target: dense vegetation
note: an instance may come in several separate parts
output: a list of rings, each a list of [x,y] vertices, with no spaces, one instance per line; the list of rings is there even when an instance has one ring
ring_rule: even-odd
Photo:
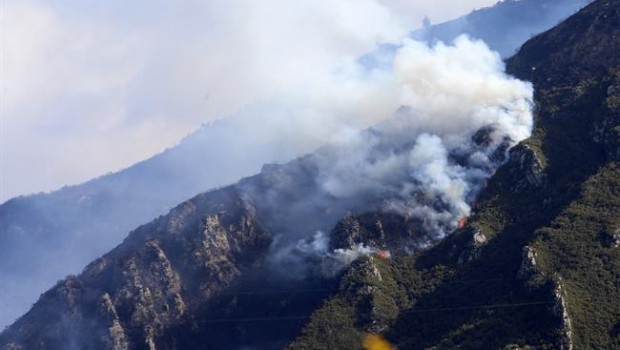
[[[411,257],[396,257],[392,260],[369,258],[354,265],[342,281],[339,292],[318,310],[290,349],[361,348],[364,333],[382,333],[400,349],[620,349],[620,235],[620,58],[617,53],[620,42],[620,2],[600,0],[556,28],[533,39],[509,63],[509,70],[519,77],[533,81],[536,88],[536,127],[532,137],[513,150],[510,161],[495,175],[483,193],[467,226],[430,250]],[[339,319],[338,337],[322,337],[335,329],[328,327],[337,314]]]

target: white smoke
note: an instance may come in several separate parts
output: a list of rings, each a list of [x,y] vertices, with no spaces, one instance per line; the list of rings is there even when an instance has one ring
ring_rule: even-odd
[[[269,1],[270,6],[247,1],[222,12],[230,2],[211,2],[202,10],[173,11],[173,3],[132,5],[134,15],[147,8],[167,16],[117,17],[126,11],[102,11],[112,17],[72,16],[38,2],[42,7],[11,1],[2,20],[7,46],[6,65],[2,104],[5,148],[15,151],[5,165],[11,170],[14,184],[25,182],[24,177],[43,177],[56,180],[43,188],[58,186],[51,155],[60,153],[70,175],[105,164],[105,170],[128,163],[116,163],[102,157],[137,159],[162,145],[173,142],[197,123],[232,113],[236,116],[206,128],[199,152],[185,152],[171,169],[205,181],[195,186],[204,191],[256,172],[264,162],[287,160],[311,151],[329,141],[343,145],[319,156],[322,188],[336,198],[360,198],[370,192],[391,207],[415,217],[433,217],[427,225],[445,233],[445,223],[468,212],[468,203],[496,164],[487,159],[505,134],[515,142],[527,136],[532,121],[528,111],[531,87],[505,76],[500,58],[481,43],[459,38],[454,47],[443,45],[434,47],[408,40],[396,52],[380,59],[381,67],[368,67],[353,58],[382,42],[401,36],[407,27],[394,22],[389,12],[370,0],[364,2],[344,0],[323,9],[313,1],[304,1],[305,7]],[[121,237],[105,234],[107,243],[70,250],[77,262],[50,273],[45,272],[35,276],[45,286],[121,241]],[[493,125],[494,144],[469,155],[467,164],[455,163],[451,154],[467,143],[471,135],[484,125]],[[41,291],[27,283],[12,289],[13,295],[0,301],[7,309],[17,298],[30,299],[20,304],[24,310]],[[411,195],[423,191],[430,198],[438,197],[450,207],[441,210]],[[388,137],[358,132],[394,114],[403,105],[399,113],[374,129]],[[1,190],[26,191],[7,182]],[[438,154],[432,165],[426,164],[423,156],[434,157],[430,150]],[[124,30],[136,19],[139,30]],[[159,174],[149,174],[143,182],[148,183]],[[19,313],[13,309],[3,322]],[[226,24],[209,31],[212,23]],[[123,1],[115,4],[131,12]],[[32,128],[42,134],[25,133]],[[195,14],[189,21],[183,13]],[[47,171],[32,171],[32,165]],[[170,25],[181,21],[189,26]],[[324,24],[317,32],[316,23]]]
[[[374,49],[377,44],[397,40],[415,26],[394,17],[390,6],[374,0],[300,0],[293,2],[274,0],[149,1],[137,0],[131,3],[115,0],[96,2],[86,6],[80,1],[2,0],[0,7],[0,106],[1,110],[0,149],[3,166],[0,202],[16,195],[57,188],[66,184],[84,181],[109,171],[128,166],[173,145],[202,123],[224,118],[238,112],[245,106],[291,90],[349,60]],[[229,181],[252,174],[239,171]],[[450,9],[454,16],[468,10],[466,6],[459,11]],[[45,176],[38,170],[45,166]],[[261,115],[253,115],[260,122]]]
[[[277,266],[286,266],[286,269],[280,269],[285,272],[285,277],[299,278],[309,275],[319,276],[331,278],[337,275],[343,271],[353,262],[361,257],[378,253],[380,251],[373,247],[367,246],[361,243],[349,248],[341,248],[330,250],[330,243],[329,236],[322,231],[317,231],[311,239],[301,239],[291,245],[287,245],[277,250],[271,258],[271,262]]]
[[[323,188],[334,196],[341,198],[360,196],[380,197],[388,208],[398,210],[409,216],[424,219],[432,236],[441,237],[455,227],[459,219],[470,214],[470,204],[485,182],[505,159],[507,150],[530,135],[533,124],[531,109],[533,93],[531,84],[512,78],[505,74],[502,59],[481,41],[473,41],[461,35],[451,47],[442,43],[432,47],[416,41],[406,40],[396,54],[390,69],[382,73],[382,90],[392,92],[385,101],[389,106],[396,100],[401,108],[395,115],[382,121],[370,131],[350,135],[337,146],[319,154]]]
[[[336,142],[320,149],[310,158],[315,165],[318,188],[300,196],[301,203],[291,203],[287,196],[270,204],[271,210],[286,218],[278,226],[283,228],[273,247],[273,263],[286,267],[292,275],[302,275],[310,269],[324,276],[333,276],[362,254],[374,252],[372,247],[353,246],[348,249],[331,251],[328,236],[320,232],[309,238],[308,232],[331,230],[337,219],[349,211],[356,213],[375,210],[395,211],[414,221],[422,236],[411,240],[412,246],[403,250],[426,247],[455,229],[462,218],[470,215],[471,205],[486,181],[507,158],[509,149],[530,135],[533,125],[532,108],[533,86],[506,75],[501,57],[483,43],[461,36],[452,45],[440,44],[433,46],[406,39],[390,61],[382,67],[366,70],[359,66],[343,79],[337,79],[322,91],[322,97],[308,100],[288,98],[282,100],[298,102],[292,106],[308,106],[313,114],[292,113],[288,122],[305,124],[302,132],[292,134],[287,147],[298,145],[330,136]],[[338,88],[351,87],[363,92],[350,100],[352,94],[344,93],[344,101],[338,101]],[[271,175],[276,183],[307,182],[298,176],[286,180],[277,172]],[[329,218],[321,214],[322,208],[329,208],[332,214]],[[282,191],[295,191],[295,186],[284,185]],[[359,131],[365,123],[375,124],[371,128]],[[309,93],[316,94],[321,89],[309,88]],[[320,110],[310,108],[320,106]]]
[[[356,211],[374,209],[377,201],[382,200],[386,208],[398,210],[414,218],[426,218],[426,230],[438,237],[449,231],[459,216],[468,214],[470,201],[497,164],[486,160],[505,135],[516,142],[527,136],[531,127],[529,108],[532,87],[505,75],[501,59],[483,44],[463,37],[452,46],[442,44],[432,47],[410,40],[405,41],[396,52],[383,57],[381,67],[369,67],[355,60],[347,60],[334,70],[323,68],[320,74],[295,78],[288,88],[245,108],[233,117],[206,127],[193,148],[188,143],[174,155],[178,161],[169,163],[180,179],[187,177],[203,179],[178,188],[203,190],[230,182],[241,174],[249,175],[258,171],[264,162],[285,161],[312,151],[328,142],[337,143],[316,156],[322,190],[339,202],[357,205]],[[99,243],[71,250],[71,256],[79,257],[74,264],[65,264],[59,272],[50,273],[46,270],[35,277],[44,285],[78,269],[82,264],[120,242],[121,237],[102,234],[108,246]],[[27,282],[5,292],[6,300],[14,300],[30,293],[29,299],[20,305],[23,311],[39,294]],[[494,127],[492,141],[487,148],[473,147],[470,142],[471,135],[488,124]],[[458,151],[465,153],[469,149],[476,149],[465,164],[454,162],[452,153]],[[329,203],[334,220],[351,208],[343,204]],[[322,228],[308,225],[307,232],[329,231],[334,222],[325,220]],[[296,206],[300,210],[307,210],[309,199],[299,204],[284,203],[277,208]],[[297,240],[309,235],[305,232],[286,239]],[[144,182],[148,184],[159,174],[148,174]],[[427,164],[423,156],[434,159],[433,165]],[[359,132],[374,125],[372,132]],[[146,194],[163,194],[160,189]],[[18,305],[13,301],[1,304]]]

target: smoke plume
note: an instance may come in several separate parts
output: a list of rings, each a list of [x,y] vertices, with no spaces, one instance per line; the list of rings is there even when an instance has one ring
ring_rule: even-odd
[[[252,104],[230,118],[204,128],[206,135],[188,139],[184,146],[170,152],[182,166],[206,177],[215,172],[224,179],[228,175],[258,171],[263,162],[271,160],[286,161],[330,143],[302,161],[305,168],[296,173],[274,170],[270,175],[273,179],[267,192],[243,182],[237,186],[256,198],[278,238],[273,245],[274,261],[298,260],[300,264],[290,263],[291,271],[297,266],[303,270],[306,258],[334,256],[335,265],[323,264],[330,271],[337,270],[348,261],[336,252],[325,252],[322,245],[309,243],[317,231],[328,232],[346,212],[358,213],[379,208],[397,211],[413,218],[423,218],[429,242],[441,237],[455,228],[459,218],[470,213],[469,205],[489,176],[504,161],[507,149],[528,136],[532,125],[531,109],[532,87],[506,75],[500,57],[481,42],[460,37],[453,45],[439,44],[433,46],[410,40],[404,41],[397,51],[381,58],[382,65],[369,66],[358,60],[345,61],[338,69],[311,76],[268,98]],[[67,261],[64,252],[70,251],[77,262],[32,277],[49,284],[118,243],[121,237],[101,234],[101,240],[110,240],[96,245],[98,251],[82,254],[86,245],[79,244],[50,252],[45,242],[25,245],[39,247],[45,254],[34,257],[43,261]],[[3,291],[7,306],[25,309],[38,293],[28,284],[12,283],[20,277],[12,278]],[[298,246],[300,241],[308,243],[318,253],[282,254]],[[72,233],[88,241],[84,232],[98,230],[108,234],[109,222],[101,228],[91,225]],[[200,157],[182,147],[202,151]],[[174,161],[163,168],[175,172]],[[288,185],[292,192],[277,192]],[[145,193],[152,194],[151,187],[145,186]],[[68,221],[82,216],[62,217]],[[27,270],[16,263],[18,272]],[[23,302],[23,295],[30,295],[30,300]],[[227,166],[241,164],[241,169]],[[13,318],[19,311],[11,309]],[[302,181],[307,176],[308,188]],[[227,159],[222,160],[222,148]],[[213,158],[219,162],[204,161]]]
[[[506,158],[508,149],[529,136],[533,125],[531,110],[532,96],[532,85],[509,77],[503,71],[503,63],[497,54],[491,51],[480,41],[472,41],[465,37],[459,37],[451,47],[440,43],[432,48],[423,43],[408,40],[397,53],[387,78],[393,99],[399,101],[400,109],[396,114],[380,123],[368,132],[358,133],[343,141],[343,145],[332,152],[319,153],[322,158],[321,173],[324,188],[335,197],[366,196],[383,197],[389,207],[407,214],[426,218],[433,235],[441,237],[454,228],[459,217],[469,215],[471,202],[485,181]]]
[[[258,201],[273,221],[272,226],[279,235],[274,244],[273,259],[276,265],[284,265],[292,275],[301,275],[310,268],[321,270],[324,275],[333,275],[361,254],[373,253],[374,249],[362,246],[330,253],[326,233],[347,212],[360,213],[372,210],[395,211],[406,217],[420,222],[426,238],[422,246],[436,241],[458,227],[460,220],[470,214],[472,202],[483,187],[485,182],[507,158],[509,149],[530,135],[533,124],[531,109],[533,92],[531,84],[517,80],[505,74],[502,59],[483,43],[461,36],[451,45],[440,43],[433,46],[406,39],[388,64],[370,71],[358,70],[361,74],[348,81],[369,94],[361,96],[361,102],[346,104],[329,124],[319,117],[303,120],[307,129],[338,136],[334,142],[300,161],[287,165],[286,170],[268,172],[270,185]],[[373,113],[357,113],[375,125],[362,131],[342,127],[361,109]],[[290,143],[304,142],[304,134],[300,133]],[[244,189],[256,198],[256,189]]]

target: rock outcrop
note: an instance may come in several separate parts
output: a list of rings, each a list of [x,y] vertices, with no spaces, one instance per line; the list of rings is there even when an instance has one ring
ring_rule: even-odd
[[[73,276],[61,282],[44,294],[31,310],[1,336],[2,349],[20,348],[29,349],[52,349],[72,346],[82,349],[158,349],[158,340],[170,326],[175,325],[199,306],[209,301],[212,296],[228,286],[240,275],[263,257],[269,245],[270,237],[257,219],[253,204],[229,189],[208,197],[199,196],[174,209],[170,214],[134,231],[123,244],[88,266],[80,276]],[[247,256],[249,250],[256,254]]]
[[[573,332],[572,329],[572,322],[567,309],[567,302],[563,284],[560,277],[556,283],[556,286],[554,291],[555,299],[555,303],[553,307],[553,310],[557,317],[560,318],[562,326],[562,337],[560,345],[561,345],[560,350],[573,350],[574,348],[572,337]]]
[[[537,255],[535,249],[529,246],[524,246],[522,254],[522,260],[521,264],[517,273],[517,277],[522,279],[526,279],[530,278],[537,273],[537,263],[536,259]]]
[[[514,147],[511,153],[511,160],[518,165],[519,173],[524,175],[523,179],[514,184],[513,191],[518,192],[529,187],[539,188],[543,186],[546,178],[543,165],[536,153],[532,148],[524,144]]]

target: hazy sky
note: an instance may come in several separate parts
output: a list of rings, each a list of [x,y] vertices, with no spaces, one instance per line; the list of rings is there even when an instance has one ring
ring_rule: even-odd
[[[245,106],[281,93],[313,76],[335,70],[342,64],[374,48],[379,43],[398,40],[410,30],[418,27],[426,14],[435,23],[454,18],[476,8],[493,4],[497,0],[297,0],[293,1],[275,0],[152,0],[87,2],[75,0],[0,0],[0,202],[17,195],[56,189],[66,184],[75,184],[105,173],[123,168],[172,146],[184,136],[204,123],[231,115]]]

